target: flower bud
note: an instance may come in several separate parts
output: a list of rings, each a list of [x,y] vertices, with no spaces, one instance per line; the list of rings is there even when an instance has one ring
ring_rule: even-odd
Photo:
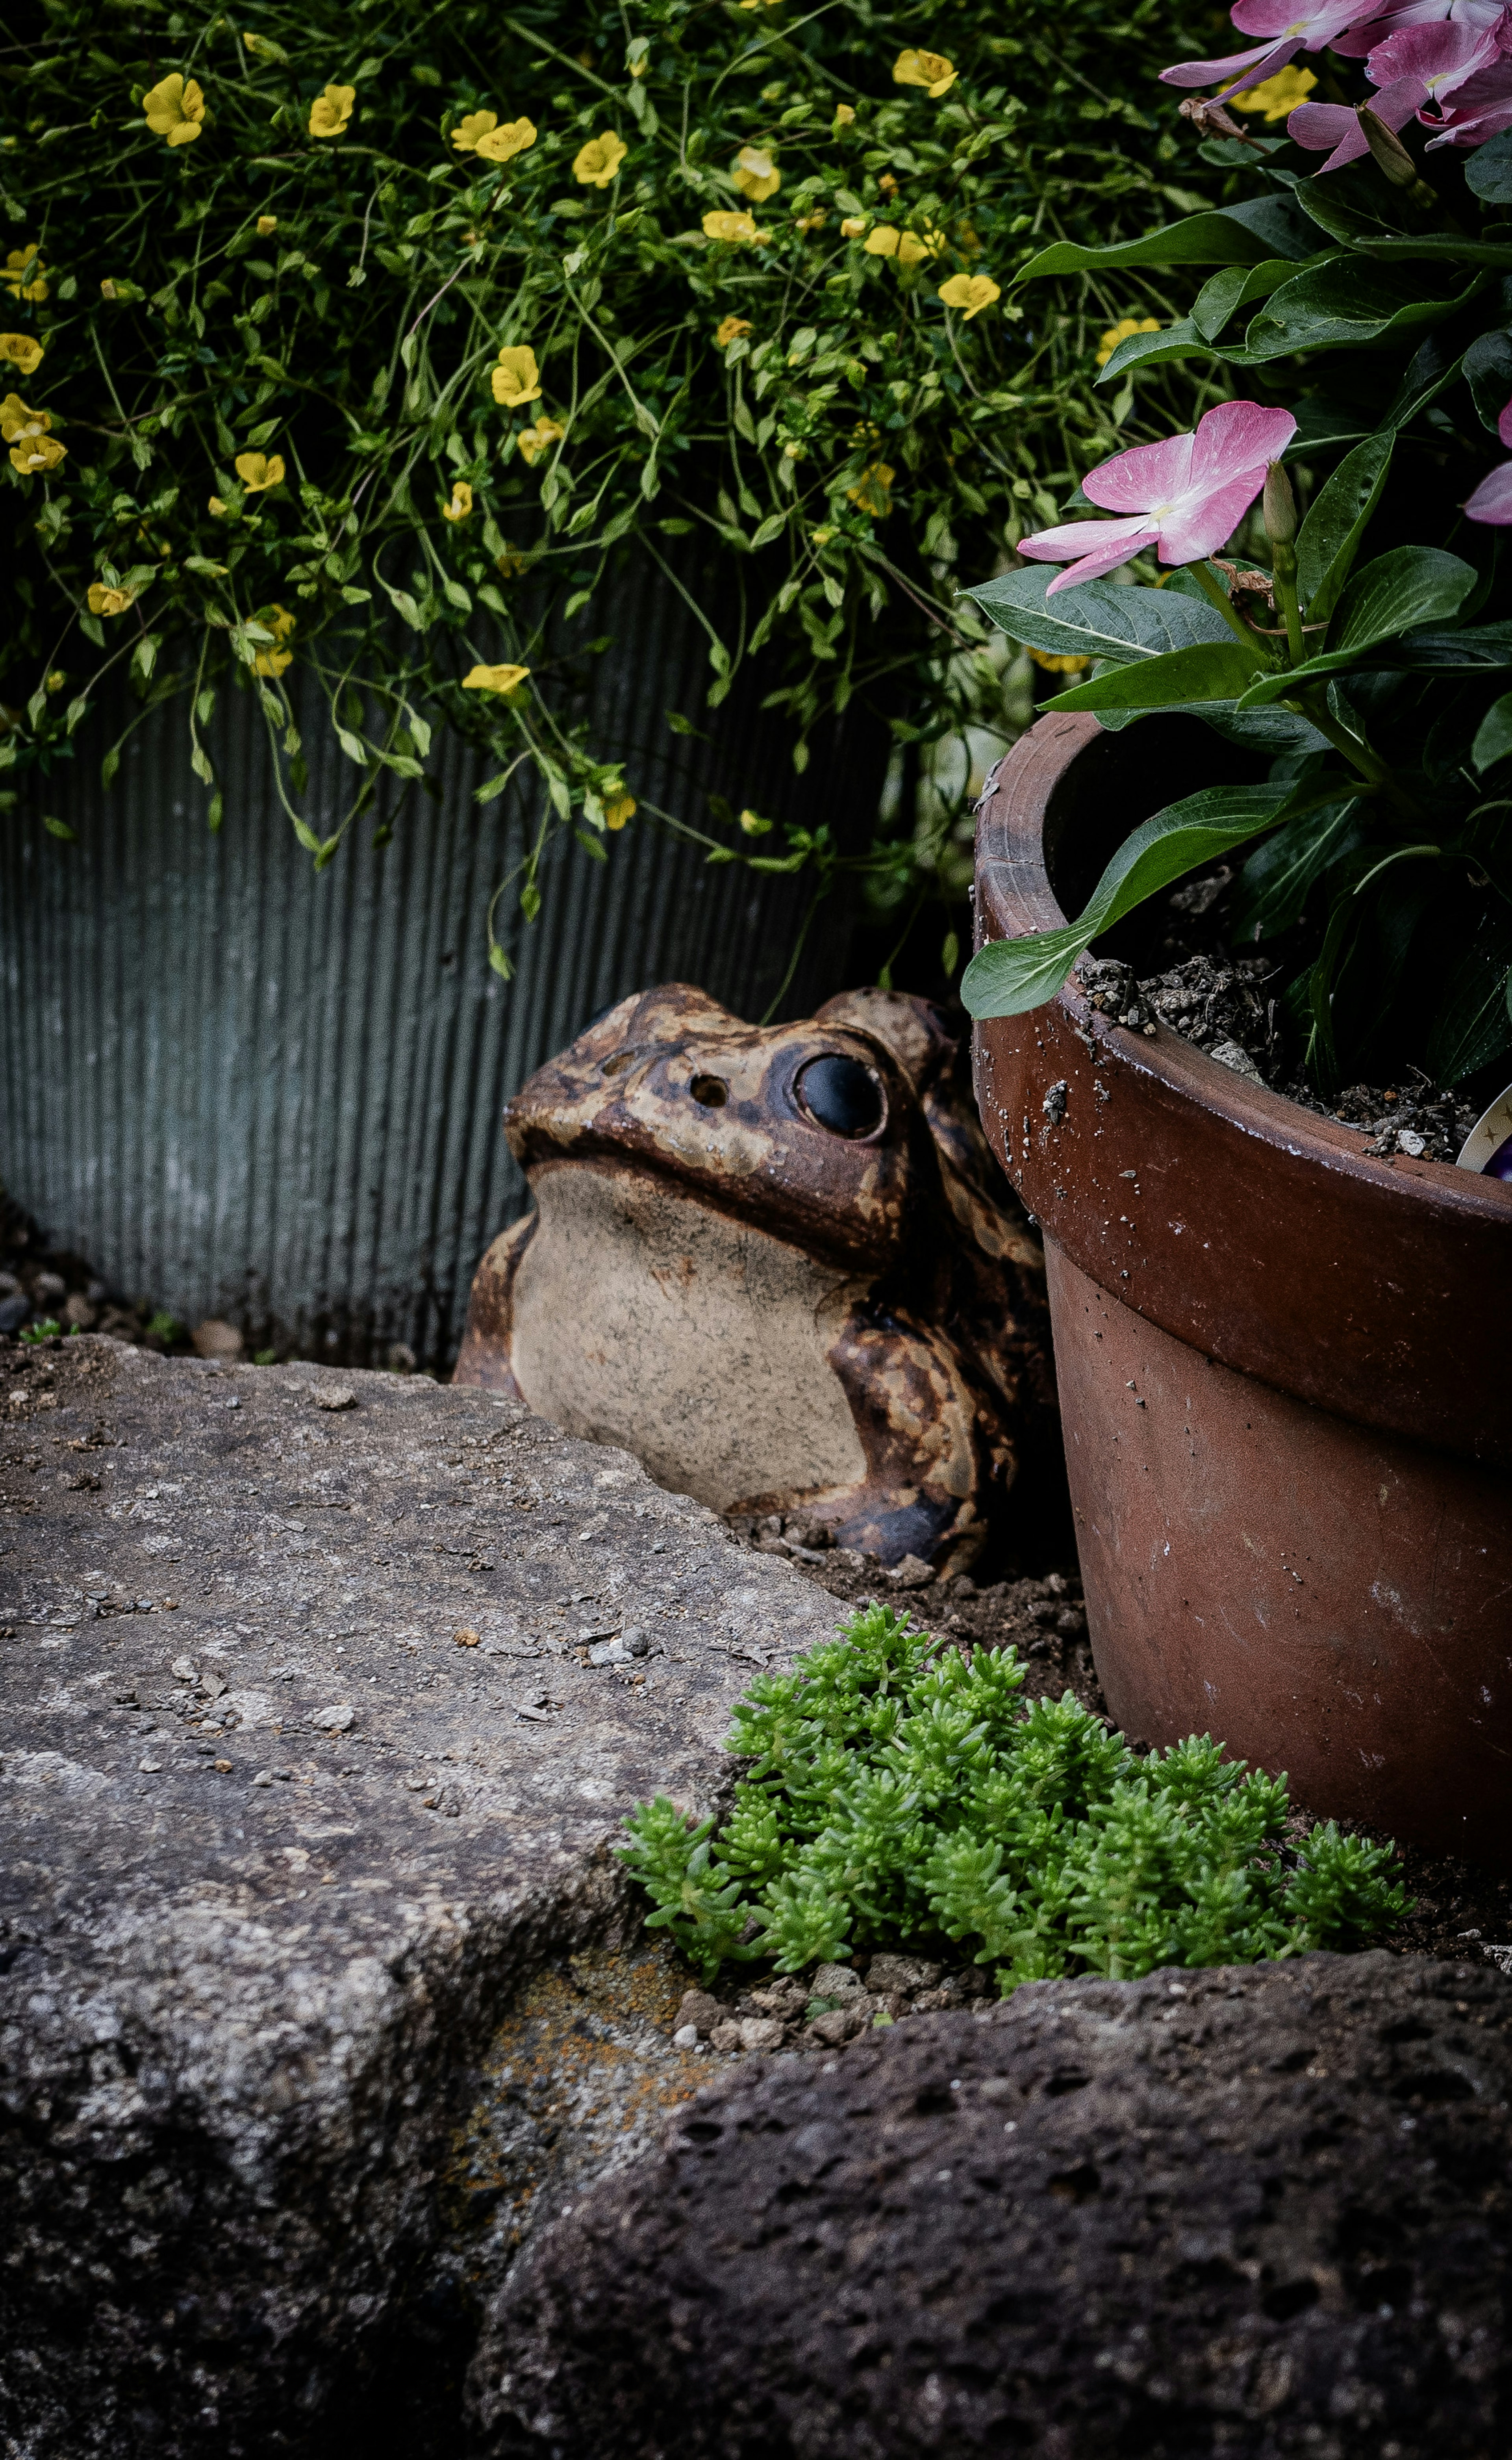
[[[1288,546],[1296,539],[1297,518],[1295,499],[1288,475],[1280,461],[1269,462],[1263,494],[1263,520],[1268,538],[1273,546]]]
[[[1373,159],[1392,184],[1399,188],[1411,188],[1418,183],[1418,170],[1411,155],[1399,137],[1370,107],[1362,105],[1358,109],[1359,123]]]

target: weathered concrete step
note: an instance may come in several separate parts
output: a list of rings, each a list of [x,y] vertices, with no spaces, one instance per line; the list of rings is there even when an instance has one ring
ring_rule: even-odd
[[[468,2131],[495,2145],[494,2265],[552,2200],[555,2120],[502,2128],[478,2115],[497,2076],[519,2094],[498,2030],[553,1964],[568,1996],[532,2055],[550,2064],[574,1997],[613,2054],[620,2117],[598,2125],[606,2159],[703,2070],[665,2047],[660,2023],[680,1988],[663,1958],[613,1959],[632,1919],[609,1849],[624,1812],[659,1788],[692,1806],[713,1799],[728,1709],[761,1662],[780,1663],[833,1629],[833,1604],[778,1559],[736,1552],[711,1513],[654,1487],[629,1456],[571,1440],[494,1395],[388,1376],[173,1363],[89,1338],[0,1355],[0,2426],[28,2460],[163,2460],[339,2449],[363,2399],[379,2411],[438,2279],[467,2303]],[[566,2176],[590,2169],[567,2104]]]

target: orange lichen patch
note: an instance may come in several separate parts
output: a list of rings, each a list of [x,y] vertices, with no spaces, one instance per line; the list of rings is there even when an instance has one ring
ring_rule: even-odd
[[[453,2140],[442,2181],[456,2227],[471,2232],[470,2207],[486,2202],[488,2233],[515,2245],[523,2236],[538,2204],[548,2208],[585,2190],[601,2170],[641,2143],[654,2142],[667,2112],[689,2096],[712,2070],[707,2052],[681,2053],[670,2044],[678,2004],[693,1977],[665,1942],[638,1943],[626,1950],[591,1950],[534,1978],[500,2026],[483,2064],[481,2091]]]

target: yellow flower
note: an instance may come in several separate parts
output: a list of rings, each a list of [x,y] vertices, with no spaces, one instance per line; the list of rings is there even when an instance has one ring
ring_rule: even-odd
[[[42,277],[43,269],[38,248],[23,247],[8,252],[6,271],[0,277],[13,297],[38,302],[46,299],[49,294],[49,285]],[[33,278],[26,280],[29,271]]]
[[[1029,654],[1034,663],[1047,672],[1072,674],[1082,671],[1091,665],[1091,658],[1082,655],[1047,653],[1031,647]]]
[[[1136,333],[1156,332],[1162,329],[1158,320],[1151,318],[1142,320],[1126,317],[1102,334],[1095,364],[1103,367],[1114,351],[1124,340]]]
[[[451,140],[454,148],[460,151],[474,151],[480,138],[492,132],[498,125],[497,113],[484,109],[465,116],[452,132]]]
[[[173,146],[194,141],[200,136],[204,114],[204,100],[200,87],[193,79],[186,81],[180,74],[174,73],[163,78],[144,95],[144,110],[148,127]]]
[[[734,183],[739,191],[756,202],[763,201],[779,191],[782,183],[780,171],[776,170],[770,151],[747,145],[740,150],[733,172]]]
[[[259,675],[274,678],[281,676],[292,662],[293,652],[279,646],[295,628],[296,618],[276,603],[258,614],[254,620],[262,628],[274,635],[274,646],[258,651],[255,658],[255,670]]]
[[[769,833],[773,825],[771,821],[760,816],[747,806],[739,814],[738,826],[748,837],[760,837]]]
[[[853,107],[842,103],[836,107],[832,126],[835,131],[853,123],[856,116]]]
[[[842,221],[840,227],[842,237],[851,241],[861,237],[866,228],[865,217],[851,216]]]
[[[1282,119],[1312,92],[1316,83],[1316,76],[1308,70],[1291,64],[1249,91],[1232,97],[1235,108],[1250,113],[1262,112],[1268,123]]]
[[[65,687],[67,680],[66,672],[60,668],[50,671],[46,679],[46,688],[49,693],[55,693]]]
[[[579,150],[574,160],[574,174],[578,182],[603,188],[614,180],[627,153],[627,147],[616,133],[608,132],[586,142]]]
[[[811,231],[825,226],[828,215],[822,210],[816,210],[796,219],[794,226],[800,232],[806,234]]]
[[[731,313],[724,316],[718,327],[714,336],[717,347],[724,349],[740,336],[749,333],[753,329],[752,322]]]
[[[40,435],[13,444],[10,456],[12,465],[25,476],[52,469],[65,457],[68,448],[52,435]]]
[[[227,518],[229,509],[226,501],[212,493],[208,499],[208,510],[212,517],[220,520]]]
[[[505,578],[512,578],[529,569],[530,560],[528,555],[513,548],[505,541],[503,551],[495,557],[495,567]]]
[[[454,481],[450,501],[442,507],[444,517],[453,522],[465,520],[472,513],[473,503],[472,491],[470,483],[460,480]]]
[[[957,274],[939,286],[936,294],[943,304],[961,310],[964,321],[969,321],[1000,297],[1000,287],[987,276]]]
[[[326,138],[338,137],[345,132],[351,117],[355,97],[355,87],[328,84],[312,104],[308,123],[308,133],[312,138]]]
[[[96,582],[90,584],[87,595],[89,611],[96,616],[115,617],[124,612],[133,602],[133,593]]]
[[[623,793],[604,804],[604,819],[606,828],[611,831],[620,831],[635,814],[638,807],[635,797],[627,793]]]
[[[0,402],[0,435],[7,443],[30,440],[47,434],[52,425],[50,413],[30,410],[16,393],[10,392]]]
[[[950,61],[942,55],[921,50],[905,50],[899,54],[892,71],[893,81],[901,85],[924,88],[933,98],[939,98],[956,81],[957,73]]]
[[[494,398],[498,405],[514,410],[540,397],[539,371],[534,352],[528,346],[514,346],[500,349],[497,365],[491,374],[491,385]]]
[[[522,117],[481,135],[476,142],[475,150],[479,158],[490,161],[503,162],[533,146],[536,139],[537,130],[528,117]]]
[[[0,364],[14,365],[23,375],[31,374],[41,362],[44,352],[40,344],[31,335],[15,333],[0,333]]]
[[[540,415],[533,428],[523,430],[517,438],[519,452],[530,466],[538,456],[563,437],[566,432],[564,426],[546,415]]]
[[[264,214],[258,217],[256,224],[257,235],[265,238],[270,236],[279,228],[278,216]]]
[[[284,458],[280,456],[264,456],[262,453],[246,452],[235,457],[235,471],[249,494],[262,492],[284,483],[285,473]]]
[[[734,244],[765,244],[769,241],[770,232],[757,229],[749,211],[711,211],[704,215],[702,228],[709,239]]]
[[[511,693],[527,679],[531,671],[528,667],[509,664],[491,666],[475,665],[462,680],[462,689],[500,694]]]
[[[884,519],[892,512],[891,489],[895,474],[893,468],[879,459],[867,467],[856,485],[847,490],[848,499],[855,503],[859,509],[877,519]]]
[[[934,233],[925,239],[908,230],[899,231],[892,225],[880,224],[873,228],[865,243],[864,252],[879,257],[895,258],[899,264],[906,266],[918,264],[936,252],[941,242]]]

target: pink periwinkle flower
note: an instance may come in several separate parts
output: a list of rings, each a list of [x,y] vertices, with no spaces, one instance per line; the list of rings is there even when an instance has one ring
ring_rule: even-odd
[[[1491,525],[1512,525],[1512,460],[1488,473],[1462,508],[1468,519]],[[1502,445],[1512,451],[1512,399],[1499,415],[1498,434]]]
[[[1502,56],[1480,71],[1443,98],[1438,120],[1422,116],[1422,124],[1433,130],[1426,150],[1433,151],[1447,145],[1474,148],[1512,126],[1512,60]]]
[[[1366,62],[1366,75],[1382,89],[1370,104],[1374,114],[1396,132],[1427,104],[1441,106],[1446,97],[1500,58],[1505,11],[1498,5],[1486,18],[1482,0],[1475,1],[1483,13],[1397,26],[1375,46]],[[1288,134],[1304,149],[1330,151],[1323,171],[1334,169],[1367,153],[1367,140],[1356,113],[1347,106],[1303,103],[1294,110],[1288,119]]]
[[[1495,29],[1506,14],[1505,0],[1386,0],[1386,5],[1366,21],[1346,30],[1334,38],[1332,49],[1342,56],[1364,57],[1375,51],[1381,42],[1409,28],[1445,23]]]
[[[1238,31],[1265,37],[1256,48],[1222,58],[1178,64],[1162,71],[1162,81],[1184,87],[1205,86],[1216,80],[1233,78],[1214,99],[1220,103],[1270,76],[1302,51],[1317,52],[1332,46],[1351,28],[1381,14],[1380,0],[1326,0],[1310,10],[1305,0],[1299,11],[1295,0],[1238,0],[1229,14]]]
[[[1194,431],[1118,454],[1083,478],[1082,490],[1093,502],[1125,518],[1104,522],[1074,522],[1044,531],[1020,541],[1021,556],[1070,565],[1048,585],[1046,597],[1109,572],[1153,543],[1164,563],[1184,564],[1217,554],[1262,490],[1269,464],[1280,456],[1295,433],[1296,421],[1290,412],[1231,400],[1208,411]]]

